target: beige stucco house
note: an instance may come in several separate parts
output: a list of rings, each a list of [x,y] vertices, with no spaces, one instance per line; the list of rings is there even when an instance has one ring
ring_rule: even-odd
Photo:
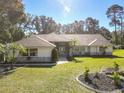
[[[51,33],[53,34],[34,35],[33,35],[28,38],[26,38],[16,42],[18,44],[20,44],[26,47],[27,49],[27,54],[23,55],[20,55],[19,51],[17,54],[17,60],[20,61],[28,61],[33,62],[38,61],[50,61],[51,59],[51,54],[52,50],[56,47],[57,48],[59,52],[59,56],[61,57],[74,56],[84,56],[91,55],[89,56],[96,55],[98,56],[103,55],[112,55],[113,48],[111,43],[102,36],[103,35],[97,34],[59,34],[55,34]]]

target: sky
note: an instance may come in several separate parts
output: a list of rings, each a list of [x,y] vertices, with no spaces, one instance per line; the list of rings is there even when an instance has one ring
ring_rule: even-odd
[[[91,17],[99,20],[100,27],[101,26],[103,26],[107,28],[112,31],[113,28],[110,28],[109,25],[109,21],[111,21],[107,18],[106,14],[107,8],[108,8],[112,5],[115,4],[119,4],[119,5],[124,7],[124,0],[23,0],[23,2],[25,6],[25,10],[26,12],[31,14],[34,15],[44,15],[50,17],[52,17],[57,23],[66,24],[72,23],[76,20],[84,20],[88,17]]]

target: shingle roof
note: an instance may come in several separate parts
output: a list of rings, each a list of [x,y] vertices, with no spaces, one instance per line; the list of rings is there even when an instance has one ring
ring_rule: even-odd
[[[45,34],[47,35],[38,35],[38,36],[47,40],[47,41],[54,42],[63,42],[61,41],[66,42],[68,42],[74,40],[75,40],[77,45],[90,46],[102,46],[106,45],[104,46],[112,45],[110,42],[101,35],[99,34],[63,34],[59,35],[55,34],[47,34],[49,35]]]
[[[28,38],[25,38],[19,41],[15,42],[17,44],[21,44],[26,47],[41,47],[41,46],[45,47],[50,46],[55,47],[55,45],[44,39],[36,35],[34,35]]]
[[[66,38],[64,38],[60,35],[59,35],[52,33],[53,34],[49,34],[37,35],[40,37],[50,42],[69,42],[70,40]]]
[[[83,46],[106,46],[113,45],[101,35],[99,34],[60,34],[62,35],[54,34],[44,34],[42,35],[34,35],[28,38],[26,38],[16,42],[17,44],[21,44],[25,46],[26,47],[33,47],[46,46],[50,46],[55,47],[55,45],[49,42],[67,42],[75,40],[76,41],[76,45]]]

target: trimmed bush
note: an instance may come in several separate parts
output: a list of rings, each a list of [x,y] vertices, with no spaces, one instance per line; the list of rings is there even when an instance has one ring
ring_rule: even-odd
[[[119,66],[115,61],[114,63],[114,69],[115,71],[119,71]]]
[[[67,59],[69,61],[74,61],[74,57],[72,56],[68,56]]]
[[[86,66],[85,69],[84,75],[85,81],[88,81],[89,79],[89,71],[90,71]]]
[[[118,72],[114,72],[113,77],[114,81],[114,85],[117,87],[121,86],[120,85],[120,76]]]
[[[52,60],[53,61],[58,61],[59,55],[58,56],[58,51],[55,47],[52,51],[52,56],[51,54]]]

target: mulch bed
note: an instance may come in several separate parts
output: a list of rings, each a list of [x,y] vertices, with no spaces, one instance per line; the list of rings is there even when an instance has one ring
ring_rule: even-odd
[[[86,82],[84,76],[85,75],[80,75],[78,78],[78,80],[89,87],[94,88],[92,89],[96,89],[100,91],[113,91],[117,89],[123,89],[124,87],[124,80],[121,80],[121,83],[119,87],[118,85],[118,87],[114,85],[114,83],[113,79],[109,77],[104,74],[99,73],[97,76],[99,77],[94,76],[96,75],[94,74],[89,74],[89,78]]]
[[[103,68],[101,72],[107,74],[111,74],[116,70],[113,68],[105,68],[104,70]]]

